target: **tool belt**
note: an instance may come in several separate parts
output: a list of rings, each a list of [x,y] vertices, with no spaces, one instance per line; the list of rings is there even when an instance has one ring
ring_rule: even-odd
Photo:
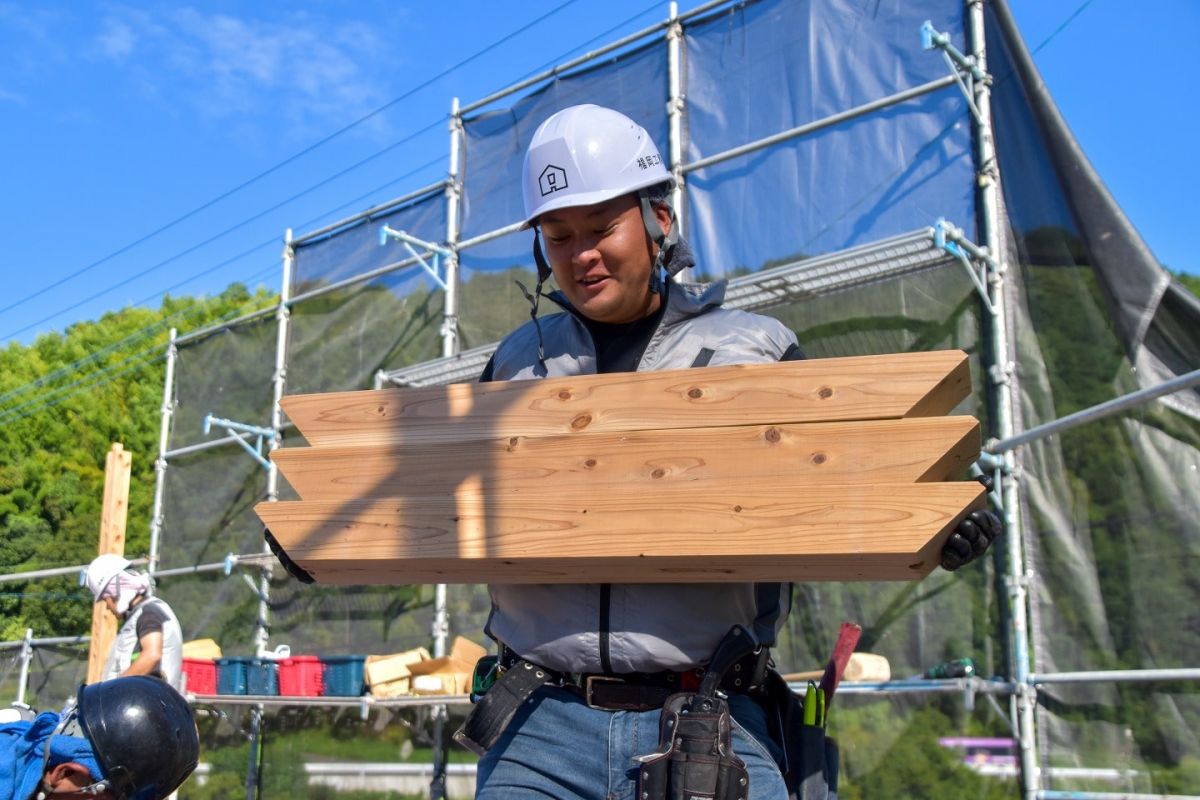
[[[565,673],[545,668],[524,659],[503,646],[494,664],[499,678],[483,692],[473,692],[472,698],[476,705],[462,726],[454,733],[454,739],[480,756],[493,746],[525,700],[543,686],[559,687],[581,698],[590,707],[603,710],[645,711],[662,708],[673,694],[698,690],[707,673],[704,669],[642,673]],[[718,687],[720,691],[743,693],[757,689],[766,673],[769,656],[767,648],[752,648],[722,672]]]

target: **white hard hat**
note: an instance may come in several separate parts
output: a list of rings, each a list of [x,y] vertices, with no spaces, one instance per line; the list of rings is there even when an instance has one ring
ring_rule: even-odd
[[[523,190],[526,225],[531,225],[541,214],[554,209],[595,204],[666,181],[672,181],[672,177],[647,131],[627,116],[614,110],[590,104],[571,106],[556,113],[544,121],[535,132],[526,153],[523,171]]]
[[[93,560],[89,565],[86,571],[86,578],[87,584],[95,600],[99,600],[102,592],[119,573],[130,567],[132,562],[122,556],[114,554],[102,554]]]

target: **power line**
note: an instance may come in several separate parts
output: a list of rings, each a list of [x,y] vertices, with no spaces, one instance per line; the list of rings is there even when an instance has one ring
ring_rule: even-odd
[[[165,327],[173,319],[185,314],[198,314],[204,310],[203,305],[197,304],[187,309],[183,309],[166,319],[146,326],[117,343],[108,346],[51,373],[14,389],[1,396],[0,401],[49,382],[53,378],[63,376],[79,369],[103,355],[118,350],[120,346],[150,335],[157,328]],[[214,266],[191,275],[185,279],[145,297],[133,305],[143,305],[192,281],[218,270],[264,246],[259,244]],[[406,179],[441,160],[440,156],[333,209],[328,210],[306,222],[302,226],[313,224],[329,215]],[[274,263],[241,280],[249,283],[279,269],[278,263]],[[9,409],[0,410],[0,423],[13,412],[26,407],[35,400]],[[240,308],[223,319],[243,313]],[[47,405],[39,405],[29,413],[34,413]]]
[[[1063,22],[1032,51],[1031,55],[1035,55],[1068,27],[1094,0],[1085,0],[1082,4]]]
[[[573,4],[577,0],[567,0],[555,8],[405,92],[399,96],[328,135],[320,140],[199,206],[111,253],[40,289],[0,309],[0,313],[6,312],[63,284],[103,264],[222,201],[324,145],[473,61]]]

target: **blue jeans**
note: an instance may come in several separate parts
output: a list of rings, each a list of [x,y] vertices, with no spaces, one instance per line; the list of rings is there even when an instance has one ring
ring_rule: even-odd
[[[638,768],[633,758],[658,750],[660,711],[609,711],[589,708],[579,696],[555,687],[542,687],[528,700],[496,744],[478,764],[476,800],[509,800],[513,798],[553,798],[557,800],[635,800]],[[777,764],[778,750],[768,733],[764,711],[751,699],[742,695],[731,695],[728,702],[734,721],[732,736],[734,750],[745,763],[750,777],[750,800],[786,800],[787,792]]]

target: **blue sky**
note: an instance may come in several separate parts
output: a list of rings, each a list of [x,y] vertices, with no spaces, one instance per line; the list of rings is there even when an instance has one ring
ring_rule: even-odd
[[[143,2],[0,2],[0,149],[4,154],[0,200],[0,341],[20,341],[129,304],[156,304],[162,294],[215,293],[233,280],[276,287],[281,234],[288,226],[304,231],[440,179],[446,170],[446,115],[453,95],[468,103],[533,72],[664,18],[668,3],[642,0],[524,0],[520,3],[446,0],[437,3],[321,0],[166,4]],[[1200,261],[1188,233],[1198,215],[1195,88],[1200,5],[1193,0],[1155,0],[1132,7],[1121,0],[1009,0],[1012,11],[1041,72],[1072,130],[1117,199],[1161,261],[1174,269],[1200,274]],[[401,101],[317,148],[309,147],[401,96]]]

